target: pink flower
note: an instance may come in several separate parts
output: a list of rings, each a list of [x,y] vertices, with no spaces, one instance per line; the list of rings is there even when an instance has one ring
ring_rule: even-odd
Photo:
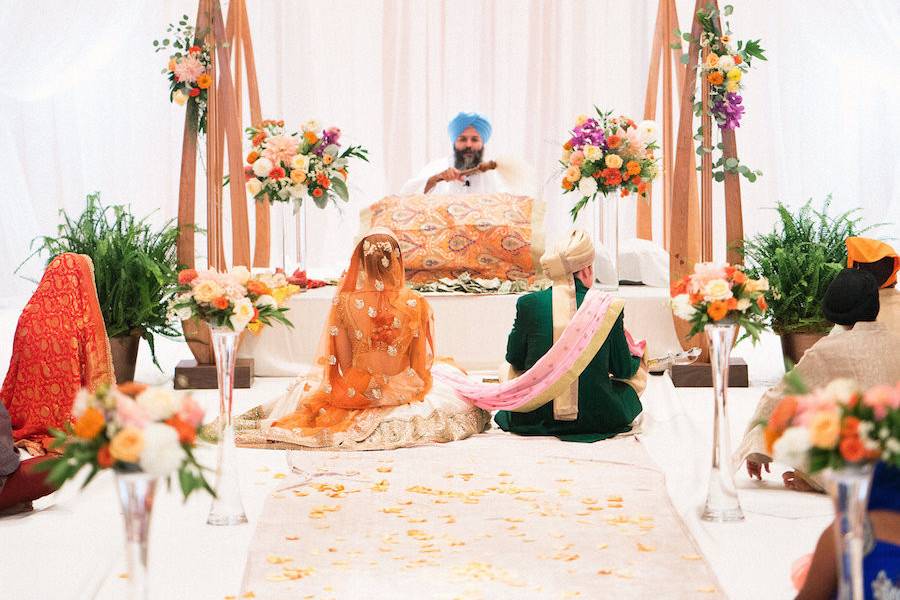
[[[187,396],[182,399],[181,405],[177,412],[178,418],[188,424],[192,427],[195,428],[201,424],[204,414],[202,407],[189,396]]]
[[[193,53],[183,57],[176,63],[174,73],[180,82],[194,83],[199,76],[205,71],[205,67]]]
[[[797,409],[791,424],[803,427],[808,427],[815,415],[820,412],[828,412],[837,410],[837,403],[830,398],[824,395],[822,390],[817,390],[809,394],[797,398]]]
[[[694,272],[690,277],[692,293],[699,293],[705,286],[708,282],[717,279],[725,279],[726,277],[724,266],[711,262],[709,263],[696,263],[694,267]]]
[[[129,397],[124,395],[119,395],[116,400],[116,421],[123,427],[132,426],[139,429],[143,429],[150,420],[150,416],[145,409],[138,405],[136,401]]]
[[[292,158],[297,154],[298,147],[298,143],[297,139],[287,135],[282,134],[270,137],[265,142],[265,147],[262,153],[263,157],[268,158],[276,167],[282,163],[289,166]]]
[[[579,150],[572,153],[570,157],[569,161],[571,165],[577,167],[581,167],[585,160],[585,156],[582,151]]]
[[[868,407],[872,408],[877,420],[884,419],[889,409],[896,410],[900,407],[900,388],[883,385],[878,385],[866,391],[863,397],[863,404]]]

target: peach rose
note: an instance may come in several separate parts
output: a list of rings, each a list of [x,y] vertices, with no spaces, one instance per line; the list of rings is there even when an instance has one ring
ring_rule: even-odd
[[[123,429],[111,440],[109,450],[111,456],[117,460],[125,462],[137,463],[140,457],[144,444],[143,432],[135,427],[129,426]]]
[[[840,435],[841,427],[839,416],[837,411],[824,411],[816,413],[812,418],[809,427],[810,433],[810,440],[813,446],[822,449],[830,449],[834,447],[838,441]]]

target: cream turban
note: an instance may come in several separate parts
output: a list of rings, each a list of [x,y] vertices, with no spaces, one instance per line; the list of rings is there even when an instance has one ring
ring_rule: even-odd
[[[545,274],[552,282],[552,309],[553,343],[558,340],[576,312],[577,306],[573,274],[593,263],[595,253],[591,238],[582,230],[572,230],[564,241],[559,242],[553,250],[545,253],[541,258],[541,264]],[[576,380],[565,393],[554,399],[553,411],[555,420],[576,420],[578,413],[578,385]]]

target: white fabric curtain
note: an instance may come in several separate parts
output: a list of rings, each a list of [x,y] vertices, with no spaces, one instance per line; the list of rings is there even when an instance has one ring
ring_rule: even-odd
[[[351,202],[337,210],[309,210],[310,251],[313,275],[338,274],[358,230],[358,210],[393,191],[429,160],[450,152],[445,123],[459,110],[479,110],[490,117],[495,131],[488,148],[493,156],[516,156],[533,166],[548,206],[546,228],[550,240],[571,226],[567,211],[574,198],[559,194],[557,155],[575,116],[598,106],[641,116],[657,0],[639,2],[508,0],[341,0],[333,2],[249,0],[248,5],[264,118],[284,118],[290,128],[311,117],[342,127],[345,141],[368,146],[372,162],[351,171]],[[7,186],[0,200],[0,282],[4,296],[21,291],[22,281],[11,273],[27,254],[31,237],[54,232],[60,208],[75,216],[83,208],[85,193],[100,189],[106,203],[126,203],[160,223],[176,216],[183,108],[167,103],[167,82],[160,72],[166,57],[154,53],[150,43],[183,14],[196,15],[196,2],[17,2],[5,0],[0,29],[0,152],[0,178]],[[743,184],[745,230],[749,235],[772,226],[772,207],[778,198],[792,205],[833,192],[837,211],[860,207],[867,222],[894,221],[880,235],[898,238],[900,217],[899,162],[893,147],[900,131],[900,115],[890,108],[900,86],[900,71],[891,57],[897,56],[900,6],[892,0],[831,4],[811,1],[737,0],[732,21],[737,38],[761,38],[770,58],[746,77],[745,118],[737,136],[742,160],[766,173],[756,184]],[[633,232],[633,203],[624,201],[619,212],[624,238]],[[682,28],[687,29],[693,1],[677,0]],[[33,260],[23,271],[37,277],[42,266]],[[198,219],[203,219],[203,190],[198,190]]]

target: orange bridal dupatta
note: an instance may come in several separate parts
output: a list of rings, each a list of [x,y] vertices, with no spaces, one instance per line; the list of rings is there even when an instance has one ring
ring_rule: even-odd
[[[78,391],[84,386],[93,391],[98,385],[115,383],[108,340],[97,296],[91,259],[84,255],[65,253],[54,258],[49,264],[37,288],[19,318],[14,338],[12,355],[0,398],[10,414],[14,439],[42,443],[50,442],[49,428],[62,428],[70,421],[73,402]]]
[[[303,394],[293,413],[277,419],[271,427],[301,431],[304,436],[315,435],[323,429],[335,432],[346,431],[365,410],[422,401],[431,387],[433,354],[431,311],[425,299],[405,286],[403,261],[396,236],[387,228],[372,228],[357,245],[345,275],[338,285],[322,336],[313,368],[307,376]],[[381,278],[366,275],[366,262],[381,269]]]

